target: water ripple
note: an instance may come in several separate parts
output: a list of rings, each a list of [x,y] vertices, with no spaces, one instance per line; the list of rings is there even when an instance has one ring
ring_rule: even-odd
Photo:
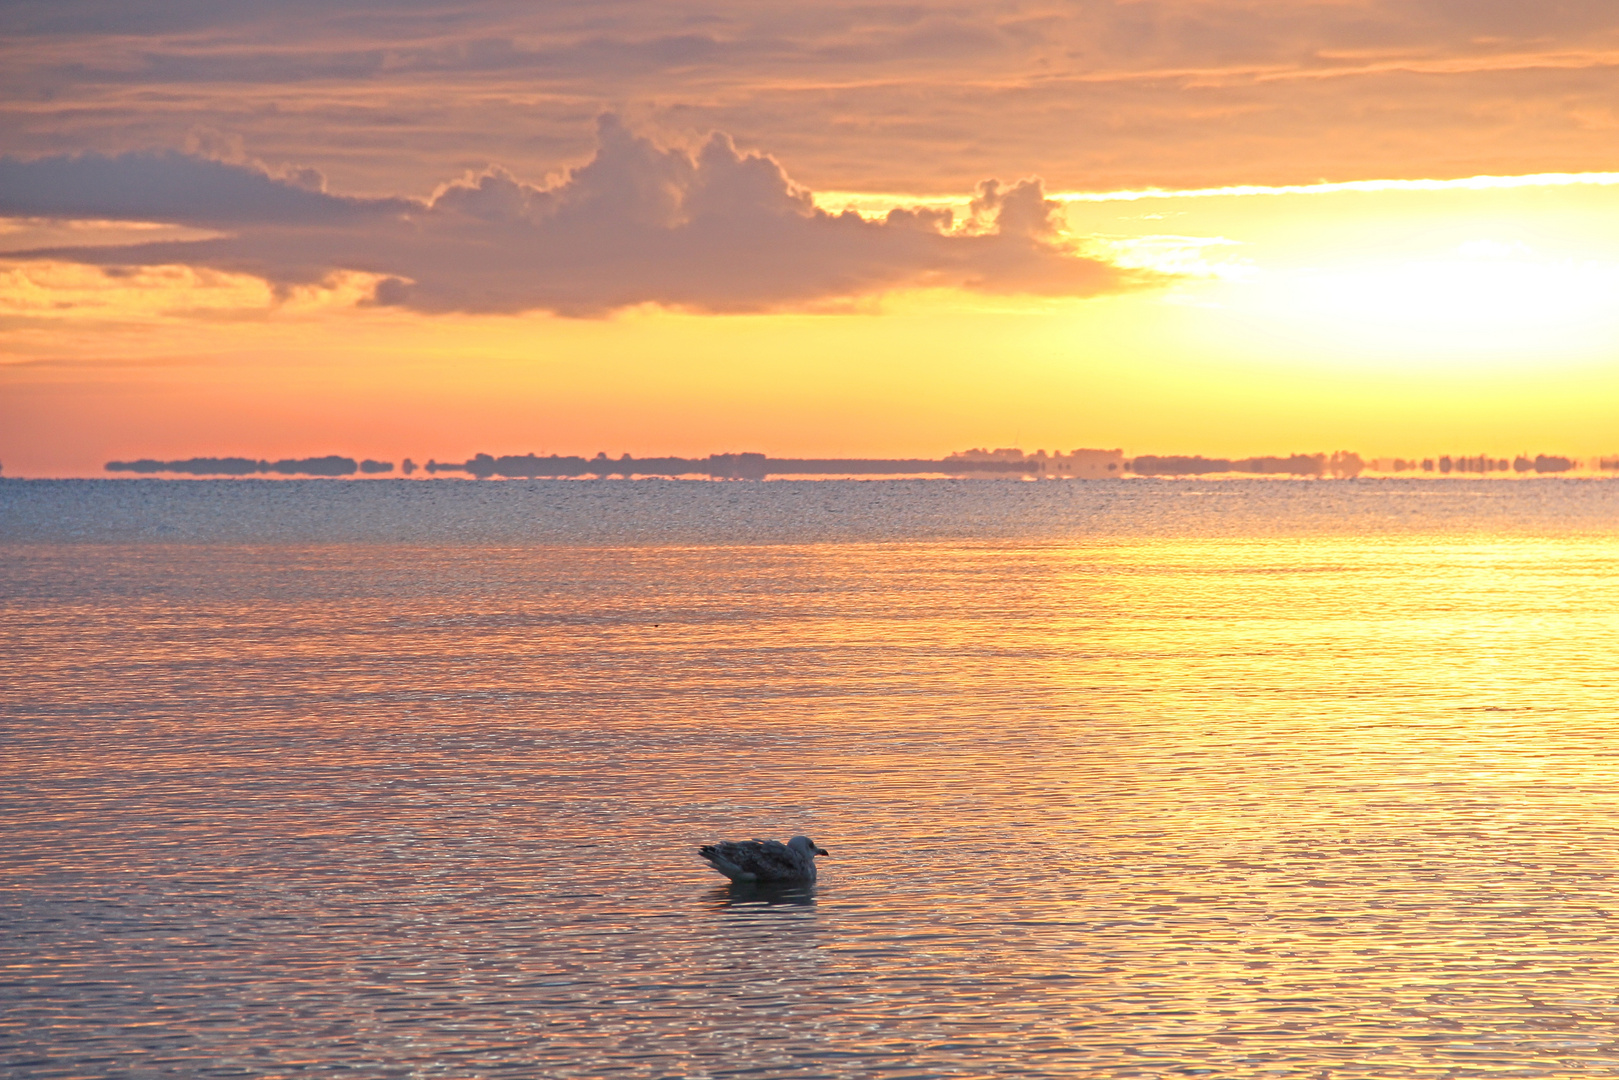
[[[1612,645],[1619,621],[1619,542],[1602,536],[1425,535],[1142,537],[714,546],[10,545],[0,570],[8,663],[0,678],[7,842],[0,854],[0,1060],[14,1076],[1083,1077],[1552,1077],[1619,1072],[1618,758],[1613,753]],[[694,857],[699,842],[808,831],[833,851],[813,889],[729,889]]]

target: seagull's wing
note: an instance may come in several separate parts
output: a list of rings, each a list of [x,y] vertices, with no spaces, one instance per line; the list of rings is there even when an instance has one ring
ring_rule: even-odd
[[[745,842],[723,842],[701,848],[699,854],[723,874],[736,880],[776,881],[797,879],[805,876],[804,869],[786,845],[774,840],[754,840]]]

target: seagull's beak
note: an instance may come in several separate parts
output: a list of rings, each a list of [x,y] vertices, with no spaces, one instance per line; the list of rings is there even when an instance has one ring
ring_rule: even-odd
[[[815,850],[815,854],[819,856],[827,856],[830,854],[826,849],[817,847]]]

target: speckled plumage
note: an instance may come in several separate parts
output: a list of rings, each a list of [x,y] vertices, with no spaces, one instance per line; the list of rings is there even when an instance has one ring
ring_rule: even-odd
[[[817,847],[810,837],[799,835],[784,844],[776,840],[726,841],[701,847],[698,854],[717,871],[735,882],[782,883],[791,882],[814,883],[817,875],[814,859],[818,855],[828,855],[827,850]]]

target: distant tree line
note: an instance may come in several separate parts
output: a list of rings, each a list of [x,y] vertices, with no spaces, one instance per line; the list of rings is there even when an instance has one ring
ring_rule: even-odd
[[[479,453],[465,462],[445,463],[430,460],[424,467],[428,473],[461,472],[480,478],[550,478],[630,476],[705,476],[717,479],[762,479],[771,475],[949,475],[962,471],[955,463],[929,459],[772,459],[761,453],[712,454],[705,458],[660,457],[636,458],[626,454],[615,460],[602,453],[588,459],[581,456],[493,455]],[[1035,467],[1032,460],[992,464],[991,469],[1012,474],[1032,473]]]
[[[203,476],[241,476],[265,474],[335,477],[363,474],[386,474],[394,471],[394,463],[367,459],[357,463],[354,459],[335,455],[301,459],[257,460],[240,457],[202,457],[169,461],[146,459],[108,462],[105,467],[108,472],[130,472],[140,474],[169,473]]]
[[[563,478],[629,476],[705,476],[717,479],[761,479],[774,475],[981,475],[989,473],[1034,477],[1043,476],[1044,453],[1024,456],[1021,451],[998,451],[994,454],[956,455],[946,459],[782,459],[758,453],[713,454],[703,458],[661,457],[635,458],[626,453],[616,460],[601,452],[594,457],[477,454],[463,462],[428,462],[423,468],[431,475],[445,472],[466,474],[478,478]],[[1123,464],[1131,474],[1143,476],[1190,476],[1232,474],[1354,478],[1370,467],[1357,453],[1343,452],[1236,458],[1141,455]],[[151,459],[107,462],[108,472],[234,477],[260,475],[331,477],[392,474],[394,463],[329,455],[300,459],[265,460],[242,457],[201,457],[166,461]],[[1420,459],[1395,459],[1374,463],[1375,471],[1485,474],[1495,472],[1554,474],[1573,470],[1579,463],[1565,456],[1521,455],[1512,460],[1481,455]],[[400,471],[408,477],[419,467],[407,457]],[[1601,459],[1604,470],[1619,471],[1619,459]]]

